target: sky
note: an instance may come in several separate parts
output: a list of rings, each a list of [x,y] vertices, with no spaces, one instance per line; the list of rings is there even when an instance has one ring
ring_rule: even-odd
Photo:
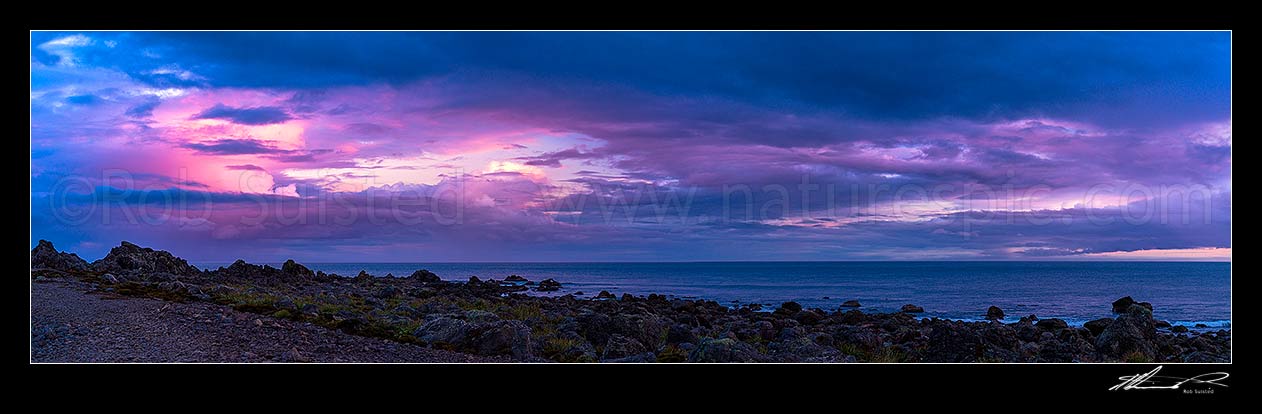
[[[198,261],[416,262],[433,261],[976,260],[1231,260],[1231,34],[1227,32],[31,32],[30,55],[31,246],[42,238],[93,261],[124,239]]]

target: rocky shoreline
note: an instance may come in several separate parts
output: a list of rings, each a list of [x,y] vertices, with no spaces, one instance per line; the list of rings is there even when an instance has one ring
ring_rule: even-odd
[[[910,304],[898,313],[863,313],[851,302],[836,310],[806,309],[791,301],[769,310],[753,304],[730,309],[714,301],[674,299],[659,295],[617,297],[605,291],[584,300],[571,295],[544,297],[523,294],[526,290],[556,291],[562,283],[549,279],[537,283],[516,275],[502,280],[445,281],[425,269],[404,277],[380,277],[361,272],[353,278],[313,271],[291,260],[278,268],[238,262],[212,270],[201,270],[169,253],[124,242],[99,261],[89,263],[74,254],[57,251],[51,243],[41,240],[32,253],[32,279],[37,282],[62,280],[101,294],[154,299],[241,313],[265,315],[266,319],[383,340],[403,346],[499,361],[550,362],[1231,362],[1230,331],[1192,332],[1153,319],[1153,305],[1126,297],[1112,303],[1115,315],[1094,320],[1081,327],[1071,327],[1062,320],[1027,316],[1014,323],[1002,324],[1003,310],[995,307],[983,311],[990,322],[969,322],[915,317],[920,307]],[[50,335],[32,321],[32,349]],[[364,355],[346,355],[346,362],[378,360]],[[282,345],[297,339],[282,335],[268,340]],[[290,357],[295,363],[312,359]],[[33,319],[40,317],[33,303]]]

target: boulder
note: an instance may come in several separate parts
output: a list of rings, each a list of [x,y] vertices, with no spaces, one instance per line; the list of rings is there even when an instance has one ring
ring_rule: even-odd
[[[1151,312],[1153,308],[1152,304],[1148,302],[1136,302],[1130,295],[1117,300],[1112,303],[1112,311],[1119,314],[1126,313],[1131,305],[1139,305],[1145,308]]]
[[[987,311],[986,315],[986,319],[993,320],[999,320],[1004,319],[1005,315],[1004,311],[1000,308],[996,306],[990,306]]]
[[[1136,304],[1132,297],[1128,296],[1115,300],[1112,304],[1112,311],[1119,314],[1124,313],[1131,305]]]
[[[830,346],[820,345],[815,339],[820,335],[805,336],[786,341],[768,343],[768,354],[778,362],[834,362],[844,357],[837,349]],[[826,341],[832,342],[830,335]]]
[[[290,259],[282,264],[281,273],[292,278],[309,279],[314,277],[315,273],[306,267],[298,263],[291,259]]]
[[[468,339],[467,349],[479,355],[511,355],[520,360],[529,358],[531,354],[530,349],[530,328],[521,321],[513,320],[499,320],[493,322],[477,325],[469,331],[471,333]]]
[[[919,306],[911,304],[906,304],[901,307],[899,311],[906,313],[923,313],[924,309]]]
[[[852,308],[856,308],[861,307],[861,305],[859,301],[855,300],[847,300],[840,305],[840,307]]]
[[[781,304],[773,313],[777,315],[791,316],[795,315],[802,310],[802,306],[798,303],[793,301],[789,301]]]
[[[554,291],[558,290],[562,287],[561,283],[550,278],[544,280],[540,282],[536,288],[537,291]],[[576,294],[582,294],[580,292]]]
[[[1038,321],[1035,326],[1041,329],[1049,331],[1058,331],[1067,328],[1068,324],[1064,320],[1056,318],[1049,318],[1047,319],[1043,319]]]
[[[518,286],[522,286],[529,282],[529,280],[523,277],[514,274],[509,276],[504,279],[504,282],[507,283]]]
[[[802,310],[794,314],[793,318],[803,325],[813,325],[819,323],[825,316],[812,310]]]
[[[86,271],[89,267],[88,263],[74,253],[65,253],[57,251],[51,242],[44,240],[39,240],[36,247],[31,252],[31,269],[44,268],[48,268],[63,271]]]
[[[1084,326],[1093,336],[1097,336],[1107,328],[1111,324],[1115,321],[1111,318],[1101,318],[1095,320],[1089,321],[1084,324]]]
[[[757,362],[767,360],[766,356],[758,352],[752,345],[730,338],[715,339],[707,338],[698,343],[688,356],[688,362],[714,362],[718,363],[735,362]]]
[[[1178,333],[1184,333],[1189,332],[1189,328],[1185,326],[1181,325],[1175,325],[1170,328],[1171,332]]]
[[[462,320],[448,317],[439,317],[426,322],[419,327],[413,332],[413,336],[418,340],[424,343],[436,345],[447,345],[453,347],[459,346],[463,344],[467,338],[468,332],[470,327],[468,323]]]
[[[693,332],[691,328],[683,324],[675,324],[670,327],[666,336],[666,342],[675,344],[688,342],[690,343],[696,341],[697,337]]]
[[[418,281],[424,283],[435,283],[442,282],[438,275],[430,271],[425,269],[424,269],[414,271],[409,277],[411,280]]]
[[[118,247],[114,247],[104,258],[92,263],[91,268],[98,272],[106,272],[122,274],[163,272],[181,276],[191,276],[201,274],[200,270],[189,264],[184,260],[165,251],[158,251],[148,248],[143,248],[131,243],[124,241]]]
[[[1155,342],[1157,334],[1151,311],[1138,304],[1133,304],[1123,314],[1119,316],[1098,335],[1095,343],[1097,351],[1103,356],[1113,359],[1123,359],[1134,353],[1141,354],[1150,360],[1155,359],[1157,352]]]
[[[616,296],[612,294],[607,291],[602,291],[592,299],[597,300],[612,300],[616,299]]]
[[[623,358],[644,353],[649,350],[636,339],[617,334],[610,336],[605,345],[601,359],[604,360]]]

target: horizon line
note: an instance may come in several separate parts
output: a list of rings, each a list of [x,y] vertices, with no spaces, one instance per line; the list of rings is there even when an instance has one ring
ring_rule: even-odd
[[[1148,260],[1144,259],[1124,260],[1074,260],[1070,259],[1054,260],[1018,260],[1004,259],[982,260],[953,260],[949,259],[935,260],[692,260],[670,261],[489,261],[412,261],[392,262],[374,261],[354,262],[338,261],[324,262],[300,261],[293,259],[284,260],[293,260],[301,264],[609,264],[642,263],[658,264],[687,263],[992,263],[1117,263],[1231,263],[1231,260]],[[232,263],[242,259],[232,260],[189,260],[190,262],[207,264]],[[283,263],[283,261],[265,261],[260,263]]]

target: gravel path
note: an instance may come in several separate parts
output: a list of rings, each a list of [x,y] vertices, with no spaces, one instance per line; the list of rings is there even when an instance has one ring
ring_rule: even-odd
[[[32,281],[31,290],[31,362],[509,362],[495,359],[432,349],[380,339],[356,336],[310,324],[237,311],[227,307],[208,303],[176,303],[144,298],[133,298],[104,293],[87,293],[88,287],[78,282],[58,280]]]

